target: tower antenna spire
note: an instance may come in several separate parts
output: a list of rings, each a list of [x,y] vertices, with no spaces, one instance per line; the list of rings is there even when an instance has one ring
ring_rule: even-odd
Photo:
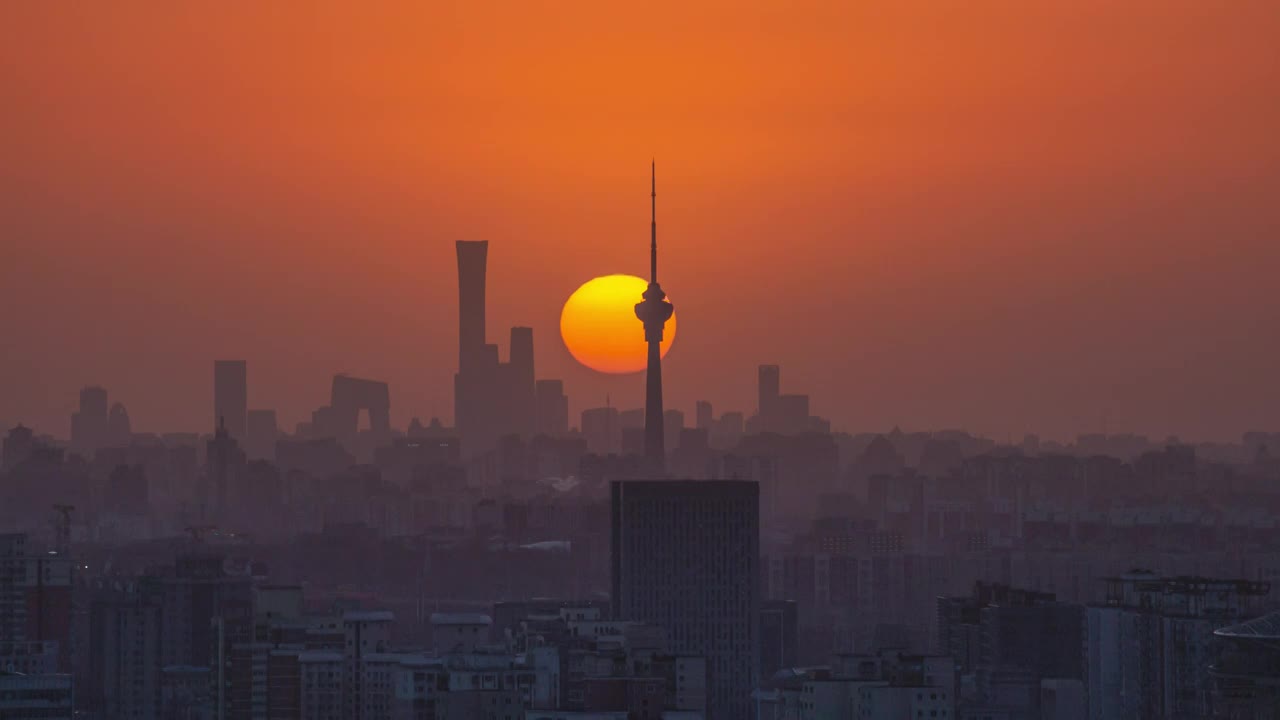
[[[651,281],[642,295],[643,301],[635,306],[636,317],[643,323],[648,354],[646,382],[645,433],[645,459],[655,473],[661,474],[665,465],[664,428],[661,370],[661,347],[664,325],[673,315],[673,307],[658,282],[657,270],[656,215],[656,162],[651,159]]]
[[[656,160],[651,159],[651,283],[657,283],[657,256],[656,233]]]

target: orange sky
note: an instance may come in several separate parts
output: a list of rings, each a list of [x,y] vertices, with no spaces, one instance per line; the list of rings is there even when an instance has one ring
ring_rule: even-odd
[[[510,324],[535,326],[539,377],[564,377],[574,413],[611,395],[617,405],[639,405],[642,376],[602,377],[575,366],[555,334],[562,301],[593,275],[646,270],[648,158],[657,155],[663,283],[679,301],[681,335],[666,361],[667,402],[690,412],[697,396],[726,409],[753,409],[755,364],[781,362],[784,391],[813,393],[813,408],[848,430],[963,426],[1000,437],[1030,429],[1055,437],[1101,428],[1225,438],[1251,427],[1280,428],[1280,132],[1280,3],[1270,0],[735,2],[654,2],[4,3],[0,27],[0,417],[65,434],[80,384],[101,383],[128,406],[136,429],[208,430],[214,357],[248,359],[251,407],[277,407],[288,427],[325,401],[329,377],[338,370],[392,382],[394,422],[451,413],[457,318],[453,239],[490,239],[490,340],[503,343]]]

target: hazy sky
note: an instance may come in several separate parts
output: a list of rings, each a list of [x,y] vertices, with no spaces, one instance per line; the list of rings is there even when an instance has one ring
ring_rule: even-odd
[[[1280,428],[1280,4],[1274,0],[707,2],[645,2],[274,3],[8,2],[0,10],[0,417],[64,435],[81,384],[100,383],[128,407],[136,430],[210,429],[214,358],[248,360],[251,407],[277,407],[287,428],[326,401],[331,374],[343,371],[392,383],[393,421],[451,415],[457,327],[454,239],[490,239],[489,338],[505,347],[507,326],[534,326],[539,376],[566,379],[573,411],[604,403],[639,406],[643,376],[600,376],[575,365],[556,334],[560,305],[579,284],[599,274],[646,271],[649,157],[657,155],[663,282],[680,312],[680,333],[664,367],[669,404],[687,410],[703,396],[722,409],[754,410],[755,365],[781,363],[784,392],[811,392],[813,409],[844,429],[966,427],[1000,437],[1030,429],[1054,437],[1102,428],[1227,439],[1250,427]]]

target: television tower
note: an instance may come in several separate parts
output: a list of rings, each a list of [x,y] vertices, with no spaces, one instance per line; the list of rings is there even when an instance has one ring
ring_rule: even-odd
[[[656,216],[656,163],[651,163],[651,245],[650,249],[651,277],[648,288],[642,295],[643,301],[635,305],[636,316],[643,322],[648,350],[645,424],[645,457],[654,469],[661,470],[665,465],[663,405],[661,369],[661,345],[665,323],[673,315],[674,309],[659,285],[657,271]]]

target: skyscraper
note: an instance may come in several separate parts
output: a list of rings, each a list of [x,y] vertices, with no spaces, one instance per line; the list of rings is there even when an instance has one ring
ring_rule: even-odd
[[[225,519],[229,501],[228,490],[245,465],[245,455],[234,438],[230,436],[225,426],[220,423],[213,438],[207,442],[206,457],[206,478],[211,487],[206,487],[206,497],[202,499],[208,505],[212,505],[212,517],[221,521]],[[210,519],[208,515],[201,519]]]
[[[459,291],[459,372],[465,374],[474,369],[483,355],[486,341],[486,272],[488,241],[460,241],[456,241]]]
[[[510,332],[509,365],[508,377],[511,385],[508,389],[509,421],[507,430],[529,438],[534,434],[536,423],[534,350],[533,341],[533,329],[528,327],[513,327]]]
[[[507,434],[532,435],[535,427],[534,363],[532,329],[524,327],[511,328],[509,362],[501,364],[497,345],[486,343],[485,328],[485,283],[488,241],[457,241],[459,293],[459,370],[455,377],[455,423],[467,454],[472,456],[493,450],[499,438]]]
[[[704,656],[708,665],[708,720],[752,717],[752,693],[757,684],[759,669],[760,576],[759,571],[759,500],[757,483],[746,481],[690,481],[642,480],[611,483],[611,535],[612,603],[615,618],[652,623],[666,628],[672,653]]]
[[[772,431],[775,424],[773,420],[776,414],[776,408],[780,392],[780,367],[776,365],[760,365],[758,369],[758,416],[760,425],[759,430],[766,431]]]
[[[709,431],[712,429],[715,421],[711,402],[703,400],[698,400],[695,405],[696,411],[696,428]]]
[[[245,438],[247,426],[247,363],[243,360],[221,360],[214,363],[214,408],[213,427],[218,428],[223,421],[229,435],[241,441]]]
[[[74,449],[85,453],[91,456],[92,452],[104,446],[107,439],[108,429],[108,395],[105,389],[95,386],[91,386],[81,389],[79,397],[79,410],[72,415],[71,432],[71,444]]]
[[[643,295],[643,301],[635,306],[635,314],[643,323],[648,350],[646,383],[645,456],[649,463],[660,472],[665,463],[664,417],[661,374],[661,346],[665,322],[672,316],[674,309],[659,284],[657,271],[656,218],[656,162],[651,167],[651,278],[648,288]]]
[[[112,405],[108,414],[107,433],[107,444],[113,447],[125,447],[129,445],[132,437],[131,422],[126,409],[122,403],[117,402]]]

